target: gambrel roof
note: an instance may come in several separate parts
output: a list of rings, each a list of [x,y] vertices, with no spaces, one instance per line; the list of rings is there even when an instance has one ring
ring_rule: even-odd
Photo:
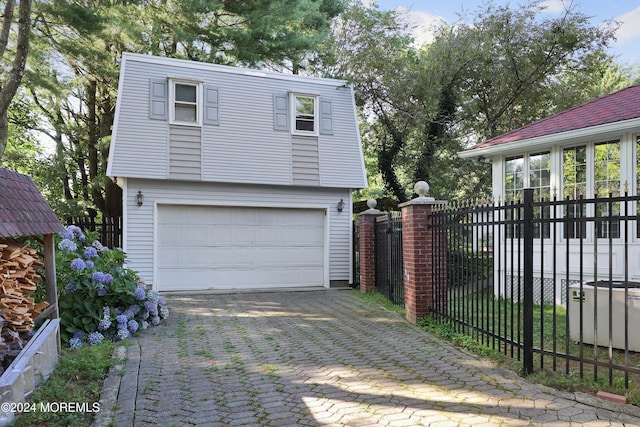
[[[568,132],[605,125],[619,123],[640,118],[640,85],[635,85],[594,100],[506,133],[477,144],[466,150],[464,157],[470,157],[474,151],[509,143],[547,137]]]
[[[0,167],[0,237],[14,237],[56,233],[65,229],[34,183],[29,177]]]

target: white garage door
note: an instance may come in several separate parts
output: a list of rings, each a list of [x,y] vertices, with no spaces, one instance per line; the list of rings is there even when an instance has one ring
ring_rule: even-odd
[[[267,208],[161,205],[158,210],[157,287],[161,291],[176,290],[237,289],[312,286],[322,286],[324,281],[324,211],[317,209],[283,209]]]

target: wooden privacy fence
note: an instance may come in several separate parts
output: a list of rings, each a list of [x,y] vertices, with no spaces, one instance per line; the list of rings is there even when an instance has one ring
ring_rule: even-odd
[[[67,225],[75,225],[86,231],[96,232],[99,234],[101,243],[110,248],[123,248],[123,221],[121,216],[114,216],[112,217],[103,217],[98,221],[93,217],[66,218]]]

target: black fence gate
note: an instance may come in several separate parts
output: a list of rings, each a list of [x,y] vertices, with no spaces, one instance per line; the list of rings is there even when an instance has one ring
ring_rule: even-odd
[[[379,292],[385,296],[393,303],[404,308],[403,256],[402,255],[402,221],[400,212],[390,212],[385,215],[377,218],[375,226],[376,270],[376,287]]]

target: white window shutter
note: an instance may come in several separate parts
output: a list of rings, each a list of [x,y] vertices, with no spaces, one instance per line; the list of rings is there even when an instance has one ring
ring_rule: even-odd
[[[320,134],[328,134],[333,135],[332,107],[332,103],[330,98],[321,97],[319,101],[320,112],[319,117],[320,122],[319,126],[319,130]]]
[[[275,93],[274,96],[274,130],[278,130],[285,131],[289,130],[289,117],[288,94],[284,93]]]
[[[219,125],[219,92],[218,88],[209,85],[205,85],[204,90],[204,124],[215,125]]]
[[[150,101],[149,118],[159,120],[167,120],[168,100],[168,85],[166,79],[150,79]]]

